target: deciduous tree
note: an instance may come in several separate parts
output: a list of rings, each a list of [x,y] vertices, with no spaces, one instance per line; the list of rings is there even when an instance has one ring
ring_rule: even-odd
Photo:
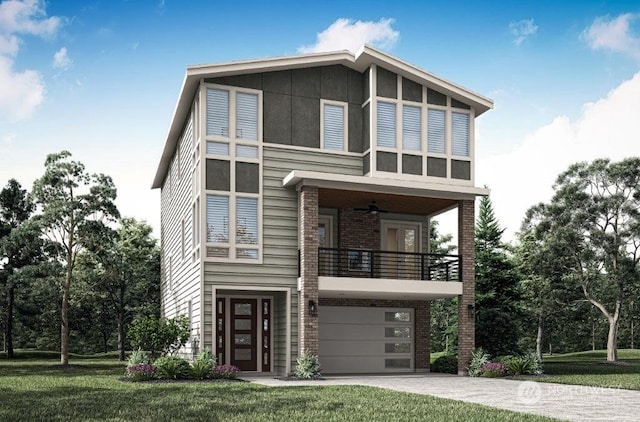
[[[48,155],[45,164],[45,171],[42,177],[34,182],[33,195],[40,212],[36,217],[43,234],[54,247],[57,258],[64,268],[64,275],[61,285],[61,365],[68,365],[69,353],[69,306],[71,286],[74,278],[74,269],[78,253],[95,232],[105,230],[107,222],[116,220],[119,214],[114,202],[116,195],[116,189],[111,178],[103,174],[89,174],[82,163],[72,160],[69,151]]]

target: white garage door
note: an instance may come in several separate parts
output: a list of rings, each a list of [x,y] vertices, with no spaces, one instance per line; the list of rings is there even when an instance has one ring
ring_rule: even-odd
[[[394,372],[410,372],[414,370],[414,309],[403,308],[320,306],[318,311],[319,317],[319,358],[323,373],[371,373]]]

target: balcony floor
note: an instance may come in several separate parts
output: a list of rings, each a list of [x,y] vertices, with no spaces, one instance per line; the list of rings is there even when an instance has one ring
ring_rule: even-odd
[[[319,276],[318,282],[319,296],[326,298],[398,299],[430,300],[455,297],[462,294],[462,282],[453,281],[408,280],[400,279],[336,277]]]

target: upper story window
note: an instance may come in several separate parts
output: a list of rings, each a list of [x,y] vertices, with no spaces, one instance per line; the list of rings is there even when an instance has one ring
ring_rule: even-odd
[[[321,110],[322,148],[329,150],[344,151],[347,144],[347,104],[333,101],[321,100]]]
[[[396,104],[387,102],[379,101],[377,104],[377,147],[396,148]]]
[[[421,151],[422,133],[422,127],[421,108],[415,106],[403,105],[403,149],[411,151]]]
[[[432,153],[445,154],[446,152],[445,146],[446,142],[446,110],[428,109],[428,120],[427,124],[428,130],[427,136],[428,152]]]
[[[456,112],[451,113],[452,126],[451,143],[452,155],[467,157],[469,156],[469,114]]]
[[[206,91],[207,110],[206,121],[206,133],[205,186],[206,198],[204,219],[206,223],[206,258],[230,261],[240,260],[258,262],[260,257],[261,239],[261,177],[260,148],[262,133],[260,126],[262,101],[260,92],[241,88],[216,86],[207,86]]]

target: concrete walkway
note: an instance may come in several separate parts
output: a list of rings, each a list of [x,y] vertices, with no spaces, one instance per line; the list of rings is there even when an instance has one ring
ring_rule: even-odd
[[[242,377],[249,381],[268,386],[277,387],[282,386],[291,387],[307,385],[319,386],[332,385],[359,385],[379,387],[404,392],[422,394],[474,403],[521,412],[537,414],[561,419],[579,421],[640,421],[640,391],[534,382],[503,379],[473,378],[441,374],[409,374],[411,375],[367,376],[329,376],[320,381],[283,381],[270,378]]]

